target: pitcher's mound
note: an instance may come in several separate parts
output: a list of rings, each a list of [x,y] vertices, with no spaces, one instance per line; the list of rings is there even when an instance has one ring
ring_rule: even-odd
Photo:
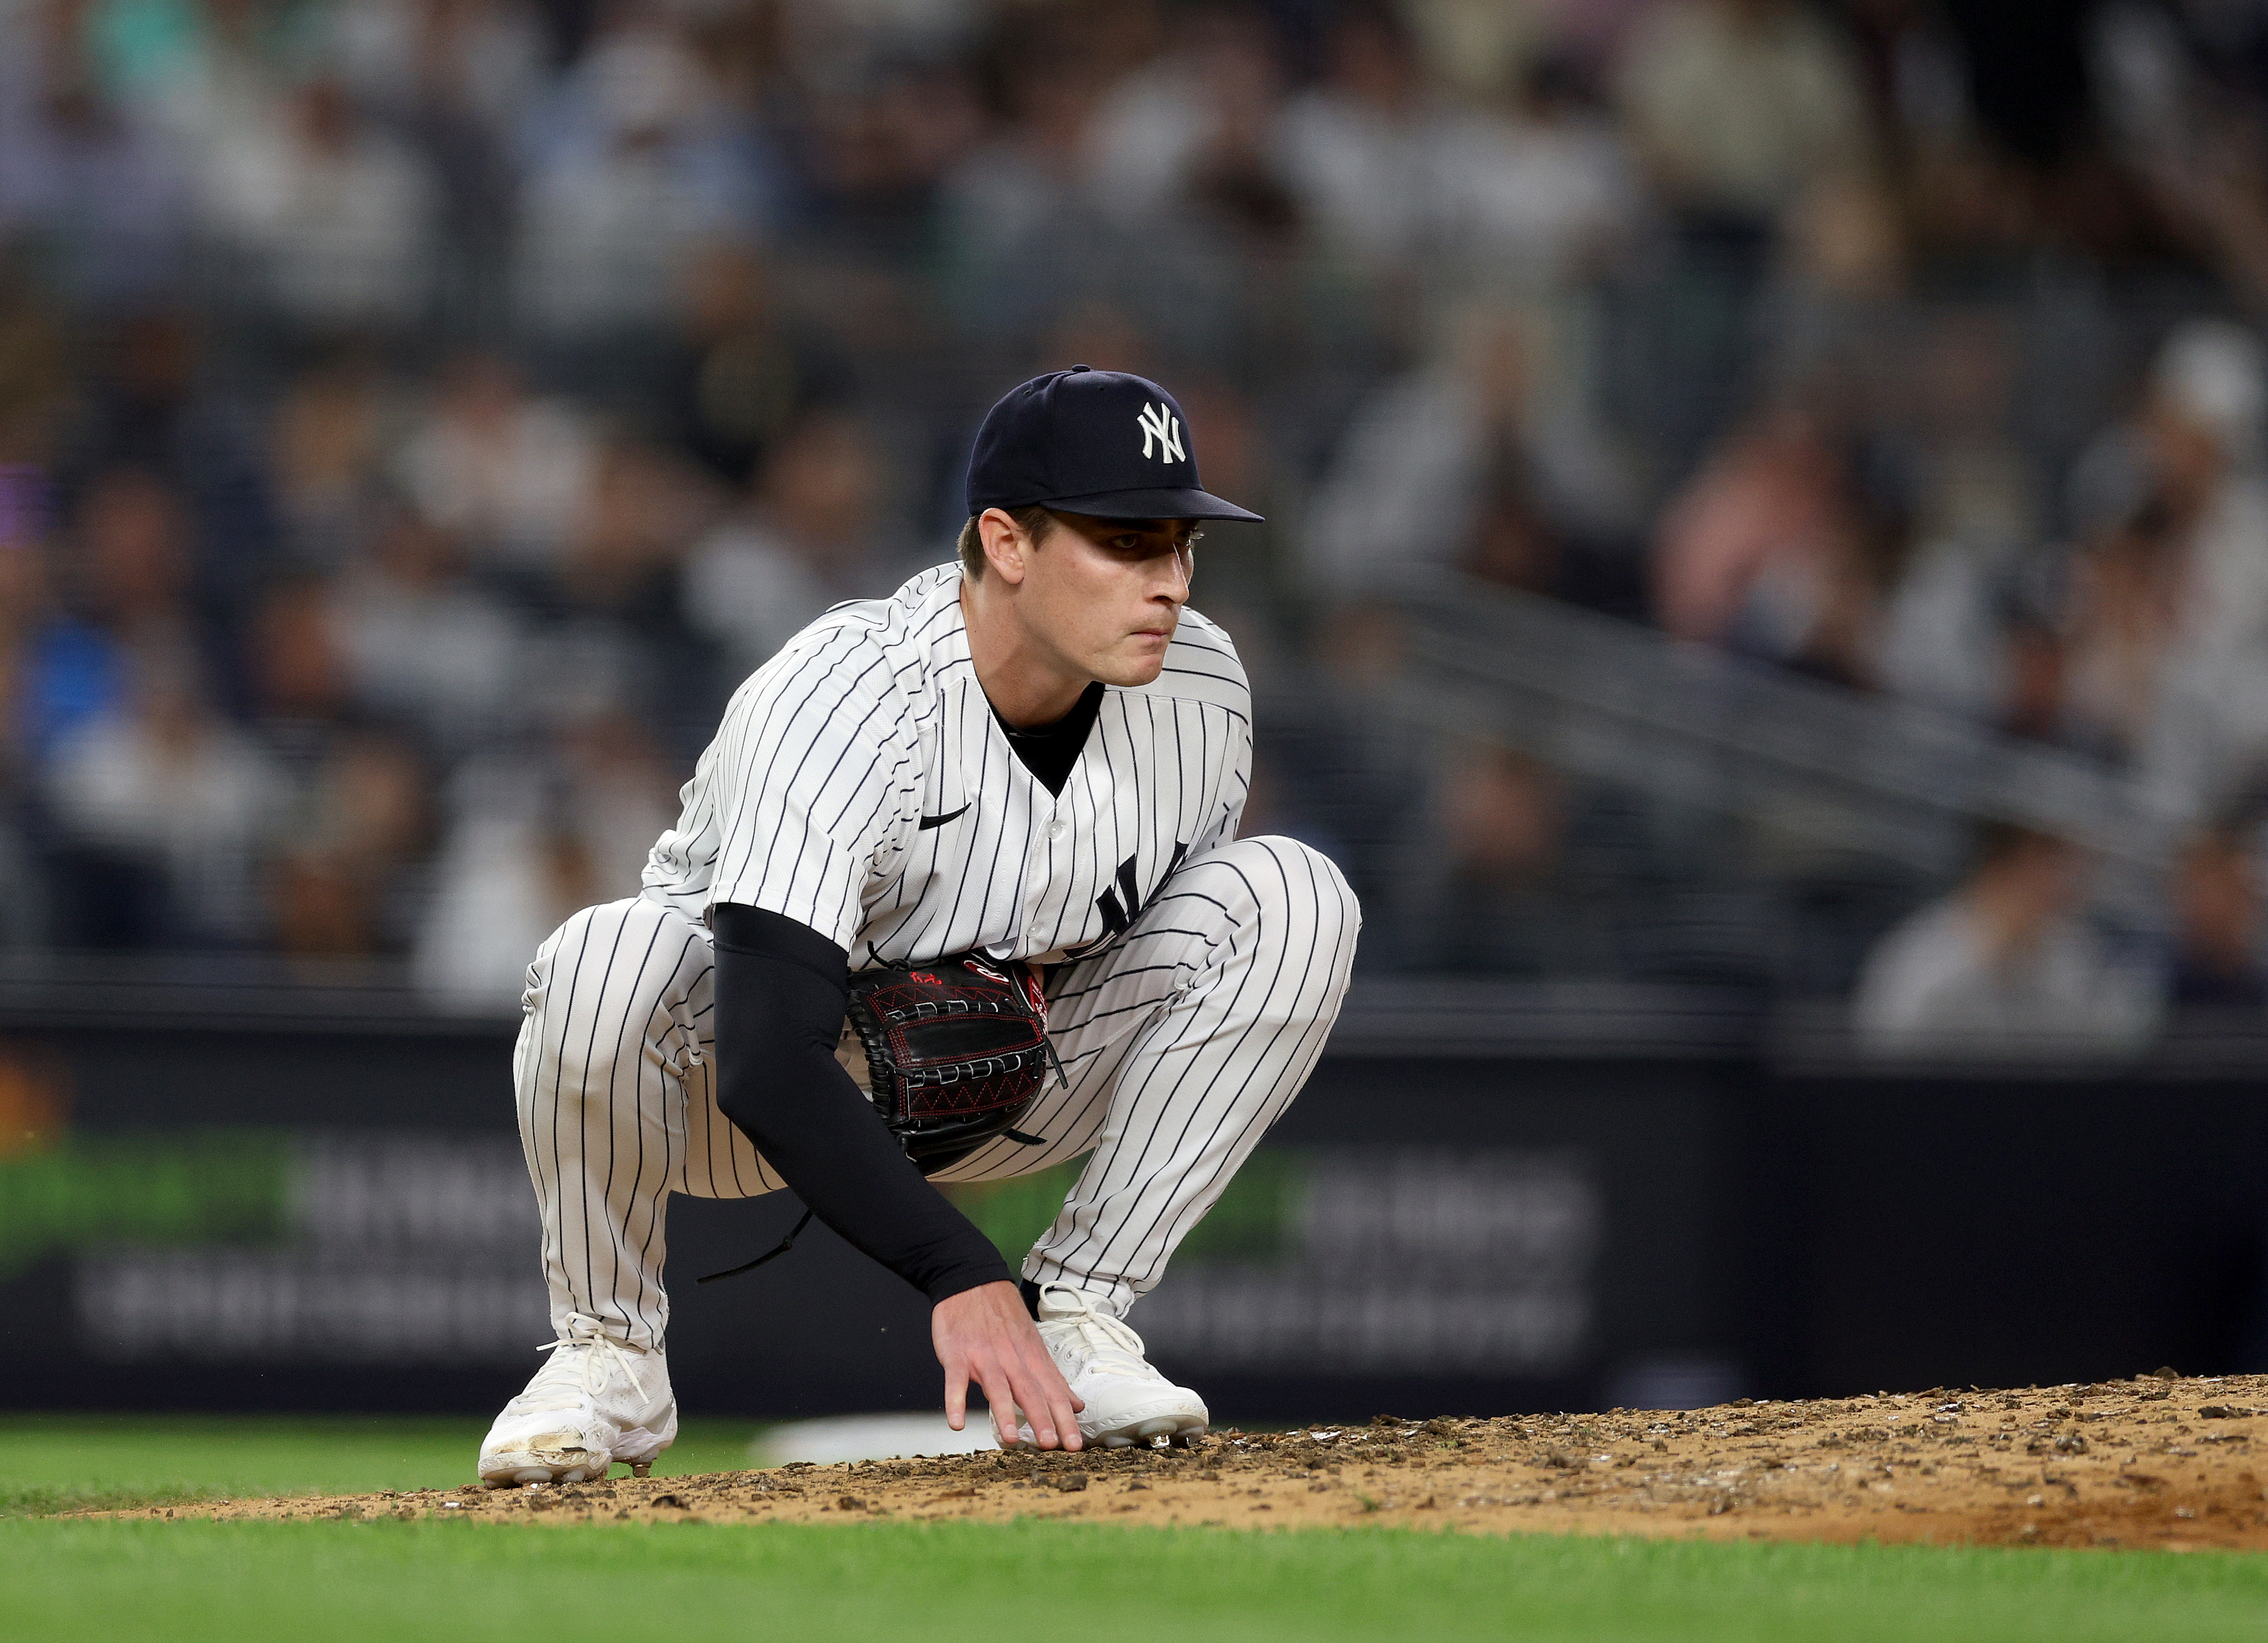
[[[254,1518],[440,1516],[564,1522],[627,1521],[818,1521],[1048,1517],[1146,1525],[1449,1527],[1479,1532],[1556,1532],[2268,1550],[2268,1508],[2251,1444],[2268,1440],[2268,1376],[2186,1380],[2157,1377],[2011,1392],[1941,1389],[1918,1394],[1729,1405],[1694,1411],[1372,1420],[1274,1434],[1215,1433],[1197,1451],[981,1454],[490,1492],[479,1489],[204,1504],[131,1514]]]

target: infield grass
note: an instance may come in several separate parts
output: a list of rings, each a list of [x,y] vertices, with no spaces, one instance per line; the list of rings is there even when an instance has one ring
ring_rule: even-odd
[[[475,1636],[493,1643],[554,1642],[565,1631],[671,1643],[765,1636],[814,1643],[915,1637],[939,1643],[1077,1635],[1212,1640],[1521,1638],[1580,1642],[1960,1643],[2038,1639],[2070,1643],[2258,1642],[2268,1625],[2268,1564],[2250,1558],[1534,1538],[1495,1540],[1395,1531],[1252,1532],[1138,1529],[1064,1524],[673,1525],[557,1528],[432,1521],[347,1524],[48,1521],[0,1523],[0,1580],[11,1635],[220,1643]]]
[[[241,1497],[420,1489],[471,1485],[485,1420],[467,1418],[42,1415],[0,1413],[0,1517]],[[682,1476],[745,1468],[755,1422],[686,1421],[678,1440],[657,1462],[655,1475]]]
[[[2066,1643],[2256,1643],[2268,1633],[2268,1557],[1525,1537],[1496,1539],[1388,1530],[1250,1531],[1116,1529],[1089,1524],[529,1525],[452,1521],[122,1522],[26,1515],[89,1499],[416,1487],[462,1481],[473,1429],[459,1421],[107,1420],[0,1418],[0,1486],[18,1514],[0,1523],[0,1636],[241,1643],[479,1636],[484,1643],[556,1642],[564,1628],[637,1643],[777,1637],[811,1643],[917,1637],[929,1643],[1098,1636],[1200,1641],[1519,1639],[1547,1643],[1986,1643],[2033,1639]],[[716,1426],[670,1454],[677,1472],[738,1465],[750,1429]]]

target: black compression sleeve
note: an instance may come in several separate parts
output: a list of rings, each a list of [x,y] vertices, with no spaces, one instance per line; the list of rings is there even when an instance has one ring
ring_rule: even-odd
[[[907,1157],[834,1054],[847,1006],[847,954],[809,927],[767,910],[719,903],[711,910],[715,943],[715,1050],[718,1106],[756,1146],[792,1191],[843,1239],[938,1301],[983,1283],[1010,1280],[1007,1266],[989,1240],[932,1187]]]

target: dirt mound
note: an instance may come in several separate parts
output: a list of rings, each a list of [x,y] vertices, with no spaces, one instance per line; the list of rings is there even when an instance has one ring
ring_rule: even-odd
[[[2268,1376],[2204,1380],[2148,1376],[2133,1381],[2014,1391],[1951,1390],[1787,1403],[1741,1403],[1699,1411],[1373,1421],[1278,1433],[1216,1433],[1197,1450],[984,1455],[524,1488],[220,1502],[126,1514],[232,1519],[444,1515],[554,1522],[606,1521],[842,1521],[853,1520],[1070,1518],[1126,1523],[1240,1526],[1392,1524],[1485,1532],[1579,1532],[1736,1537],[2268,1549],[2268,1507],[2250,1446],[2268,1438]]]

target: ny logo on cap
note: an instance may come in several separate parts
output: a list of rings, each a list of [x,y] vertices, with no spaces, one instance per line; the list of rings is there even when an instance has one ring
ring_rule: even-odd
[[[1144,458],[1152,457],[1154,438],[1160,460],[1180,461],[1188,460],[1181,439],[1178,418],[1172,416],[1164,404],[1145,404],[1137,419],[1142,433]]]

